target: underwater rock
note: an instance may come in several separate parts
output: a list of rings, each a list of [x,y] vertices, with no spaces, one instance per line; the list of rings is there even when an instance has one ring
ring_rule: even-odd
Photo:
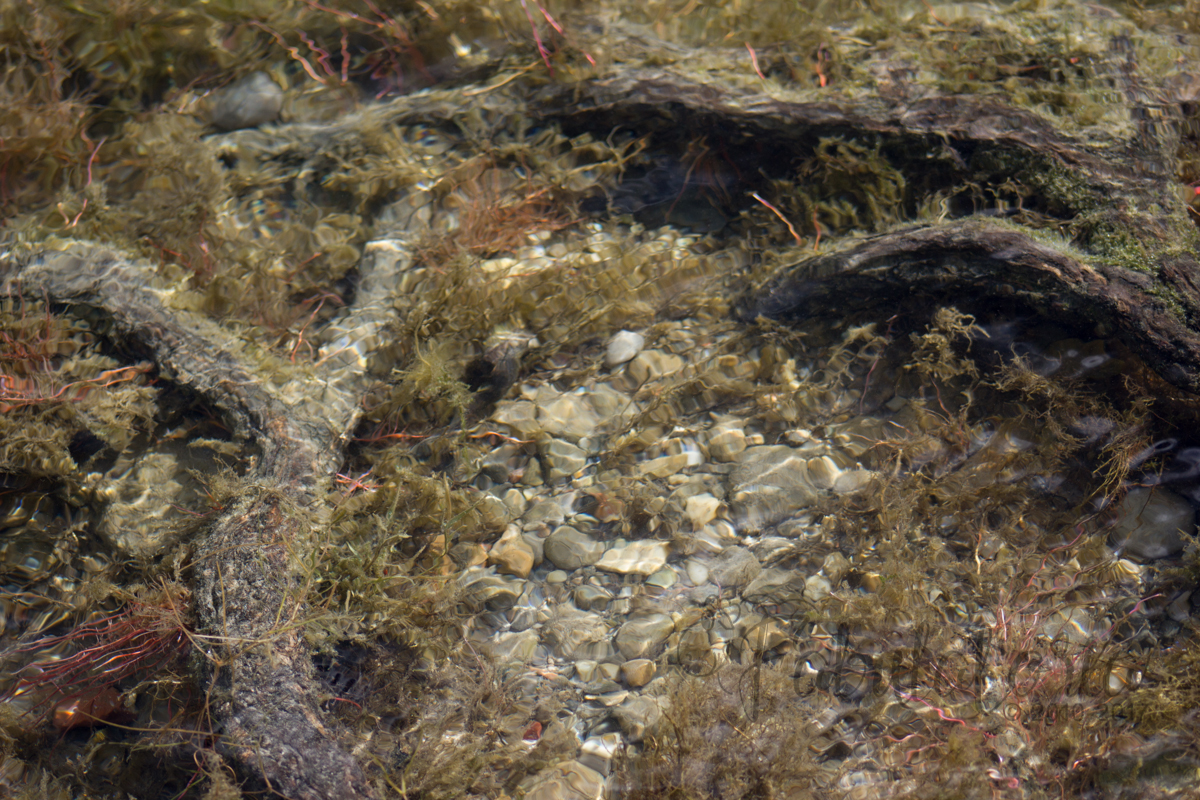
[[[738,626],[739,636],[735,643],[738,650],[748,650],[755,653],[763,653],[771,650],[790,639],[778,621],[756,614],[752,614],[740,620]]]
[[[779,522],[816,501],[817,493],[808,479],[808,460],[787,445],[762,445],[747,449],[737,458],[737,465],[730,475],[730,500],[738,527],[746,532],[753,532]]]
[[[552,647],[556,656],[565,659],[595,660],[595,657],[610,648],[590,646],[606,641],[611,630],[602,615],[576,609],[568,603],[560,606],[554,611],[555,617],[544,626],[543,635],[546,644]]]
[[[537,418],[542,430],[552,435],[577,444],[581,438],[591,435],[600,421],[595,411],[583,397],[573,394],[562,394],[554,392],[547,387],[540,387],[535,403],[538,409]]]
[[[614,640],[616,647],[626,660],[641,659],[657,655],[657,651],[674,630],[674,622],[670,616],[658,613],[653,613],[648,615],[628,620],[619,628]]]
[[[653,660],[642,658],[626,661],[621,668],[622,676],[629,687],[638,688],[644,686],[654,677],[657,668]]]
[[[1181,553],[1185,544],[1183,535],[1195,535],[1195,512],[1190,503],[1172,492],[1162,489],[1136,488],[1129,491],[1122,503],[1109,535],[1110,545],[1137,560],[1146,561],[1164,558]]]
[[[535,497],[531,502],[521,521],[524,527],[529,528],[544,524],[548,526],[556,526],[562,524],[565,519],[565,513],[561,504],[553,498]]]
[[[571,760],[546,769],[535,776],[523,795],[526,800],[599,800],[604,790],[605,779],[599,772],[586,766],[575,760]]]
[[[497,406],[491,417],[496,422],[509,427],[515,436],[521,439],[527,439],[534,438],[541,429],[538,419],[538,408],[533,402],[526,400],[517,401],[501,401]]]
[[[572,598],[577,607],[583,610],[593,611],[597,610],[603,611],[612,599],[612,594],[603,588],[587,584],[576,587],[572,594]]]
[[[565,570],[573,570],[594,564],[601,558],[605,550],[604,544],[570,526],[564,526],[557,529],[545,540],[544,547],[545,557],[556,566]]]
[[[709,454],[715,461],[722,462],[732,461],[747,448],[745,432],[740,428],[723,429],[712,435],[707,444]]]
[[[654,458],[643,462],[638,465],[639,472],[646,477],[655,478],[666,478],[676,474],[691,465],[692,459],[688,453],[677,453]]]
[[[798,604],[804,596],[806,584],[805,576],[796,569],[771,568],[763,571],[745,586],[740,594],[747,602],[766,605]]]
[[[848,494],[856,492],[868,486],[876,475],[873,471],[862,469],[849,469],[840,473],[835,480],[832,489],[836,494]]]
[[[640,353],[645,343],[645,338],[640,334],[625,330],[615,333],[608,343],[604,359],[605,366],[611,368],[628,362]]]
[[[639,388],[648,381],[676,373],[683,368],[684,362],[682,358],[674,354],[658,350],[648,350],[640,353],[627,364],[626,371],[626,376],[632,384],[632,388]]]
[[[119,477],[115,476],[103,490],[107,498],[111,498],[109,513],[98,528],[108,544],[124,557],[149,557],[161,551],[182,514],[178,509],[181,500],[191,499],[197,494],[188,479],[187,461],[182,461],[172,452],[148,452],[134,462],[129,470]]]
[[[523,582],[498,574],[494,567],[471,567],[463,571],[458,580],[458,586],[467,605],[477,611],[485,609],[496,610],[507,610],[516,603],[523,591]]]
[[[625,574],[636,574],[647,576],[656,572],[665,565],[668,555],[668,546],[666,542],[652,541],[637,541],[625,546],[608,550],[595,565],[600,570]]]
[[[518,519],[523,515],[528,506],[528,502],[522,492],[515,488],[511,488],[505,492],[502,498],[502,502],[508,510],[509,515],[509,519]]]
[[[281,111],[283,100],[283,89],[263,71],[256,71],[221,91],[214,104],[209,121],[216,127],[226,131],[253,127],[275,120]]]
[[[613,710],[612,715],[630,741],[635,743],[640,742],[648,735],[652,735],[662,718],[663,712],[659,698],[631,695],[619,706]]]
[[[721,587],[737,588],[748,584],[758,576],[762,569],[758,560],[749,549],[739,546],[733,546],[725,549],[710,566],[710,579]]]
[[[707,582],[710,575],[710,571],[707,565],[703,562],[695,558],[689,558],[685,563],[685,568],[688,578],[694,585],[698,586]]]
[[[809,459],[807,463],[807,477],[813,487],[822,490],[831,490],[841,473],[840,469],[829,456],[822,456]]]
[[[493,659],[499,664],[512,663],[525,663],[532,659],[539,643],[539,637],[536,631],[531,630],[516,632],[503,632],[497,634],[485,643],[485,647]]]
[[[614,756],[620,751],[622,743],[620,733],[612,732],[597,736],[593,736],[584,741],[578,761],[602,774],[607,775],[611,768],[611,762]]]
[[[493,546],[488,558],[489,563],[496,565],[499,572],[515,576],[519,578],[526,578],[537,560],[537,556],[532,545],[521,534],[520,530],[514,526],[509,528],[503,537]]]
[[[685,513],[695,529],[699,529],[716,519],[718,514],[722,510],[723,502],[710,493],[706,492],[686,498]]]
[[[667,589],[674,585],[678,580],[678,575],[675,570],[668,566],[657,571],[646,578],[645,586],[660,589]]]
[[[587,463],[587,453],[579,447],[563,440],[544,436],[539,442],[539,451],[547,466],[546,480],[553,480],[571,476],[583,469]]]
[[[839,552],[834,552],[827,555],[822,566],[822,572],[827,576],[830,583],[834,586],[838,585],[846,574],[850,569],[850,562]]]

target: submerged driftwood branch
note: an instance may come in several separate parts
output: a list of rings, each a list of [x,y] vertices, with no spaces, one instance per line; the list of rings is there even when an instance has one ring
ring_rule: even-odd
[[[170,308],[150,266],[103,247],[79,244],[63,252],[47,252],[21,265],[6,264],[8,290],[29,286],[57,301],[90,306],[109,316],[115,336],[150,350],[159,369],[222,411],[237,436],[255,442],[260,455],[244,494],[226,507],[193,544],[191,570],[209,707],[219,752],[284,796],[306,800],[366,798],[375,796],[360,767],[322,722],[310,649],[303,636],[304,590],[299,567],[322,520],[317,489],[328,481],[342,458],[342,443],[358,416],[357,391],[349,394],[330,384],[297,395],[298,401],[288,403],[238,351],[238,345],[224,329],[196,315]],[[351,388],[362,373],[345,376]]]
[[[849,313],[895,305],[915,296],[976,304],[989,299],[1013,303],[1052,319],[1095,327],[1117,337],[1168,381],[1184,388],[1200,389],[1200,340],[1192,329],[1152,293],[1154,280],[1139,272],[1099,263],[1094,266],[1012,228],[984,220],[971,219],[938,226],[909,229],[870,238],[846,250],[802,260],[743,301],[739,314],[749,321],[758,316],[784,320]],[[1189,274],[1197,274],[1194,260],[1183,265]]]

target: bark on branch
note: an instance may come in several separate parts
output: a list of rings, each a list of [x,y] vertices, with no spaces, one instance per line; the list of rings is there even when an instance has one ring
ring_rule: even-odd
[[[239,355],[239,345],[228,332],[199,316],[170,308],[151,268],[104,247],[81,244],[62,252],[47,252],[25,263],[4,265],[5,291],[32,287],[57,301],[92,306],[110,317],[115,334],[150,350],[160,370],[220,408],[236,435],[255,442],[260,454],[247,491],[217,517],[193,545],[192,579],[210,711],[219,752],[281,795],[299,800],[348,800],[375,796],[360,767],[321,720],[310,649],[303,638],[304,592],[299,568],[322,517],[316,490],[329,479],[342,457],[342,442],[356,419],[360,371],[348,374],[344,362],[339,365],[350,393],[328,383],[286,402],[252,364]]]

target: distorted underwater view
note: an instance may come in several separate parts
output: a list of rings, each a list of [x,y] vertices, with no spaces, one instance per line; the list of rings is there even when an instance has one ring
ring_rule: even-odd
[[[769,0],[5,0],[0,3],[0,209],[0,796],[29,800],[444,799],[621,800],[1192,798],[1200,787],[1200,2]]]

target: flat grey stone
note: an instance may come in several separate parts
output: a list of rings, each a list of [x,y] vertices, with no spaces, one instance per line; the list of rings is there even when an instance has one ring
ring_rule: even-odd
[[[818,497],[817,491],[808,480],[808,459],[786,445],[758,446],[747,449],[738,456],[737,464],[731,473],[729,498],[735,521],[741,532],[754,532],[780,522],[816,501]]]

